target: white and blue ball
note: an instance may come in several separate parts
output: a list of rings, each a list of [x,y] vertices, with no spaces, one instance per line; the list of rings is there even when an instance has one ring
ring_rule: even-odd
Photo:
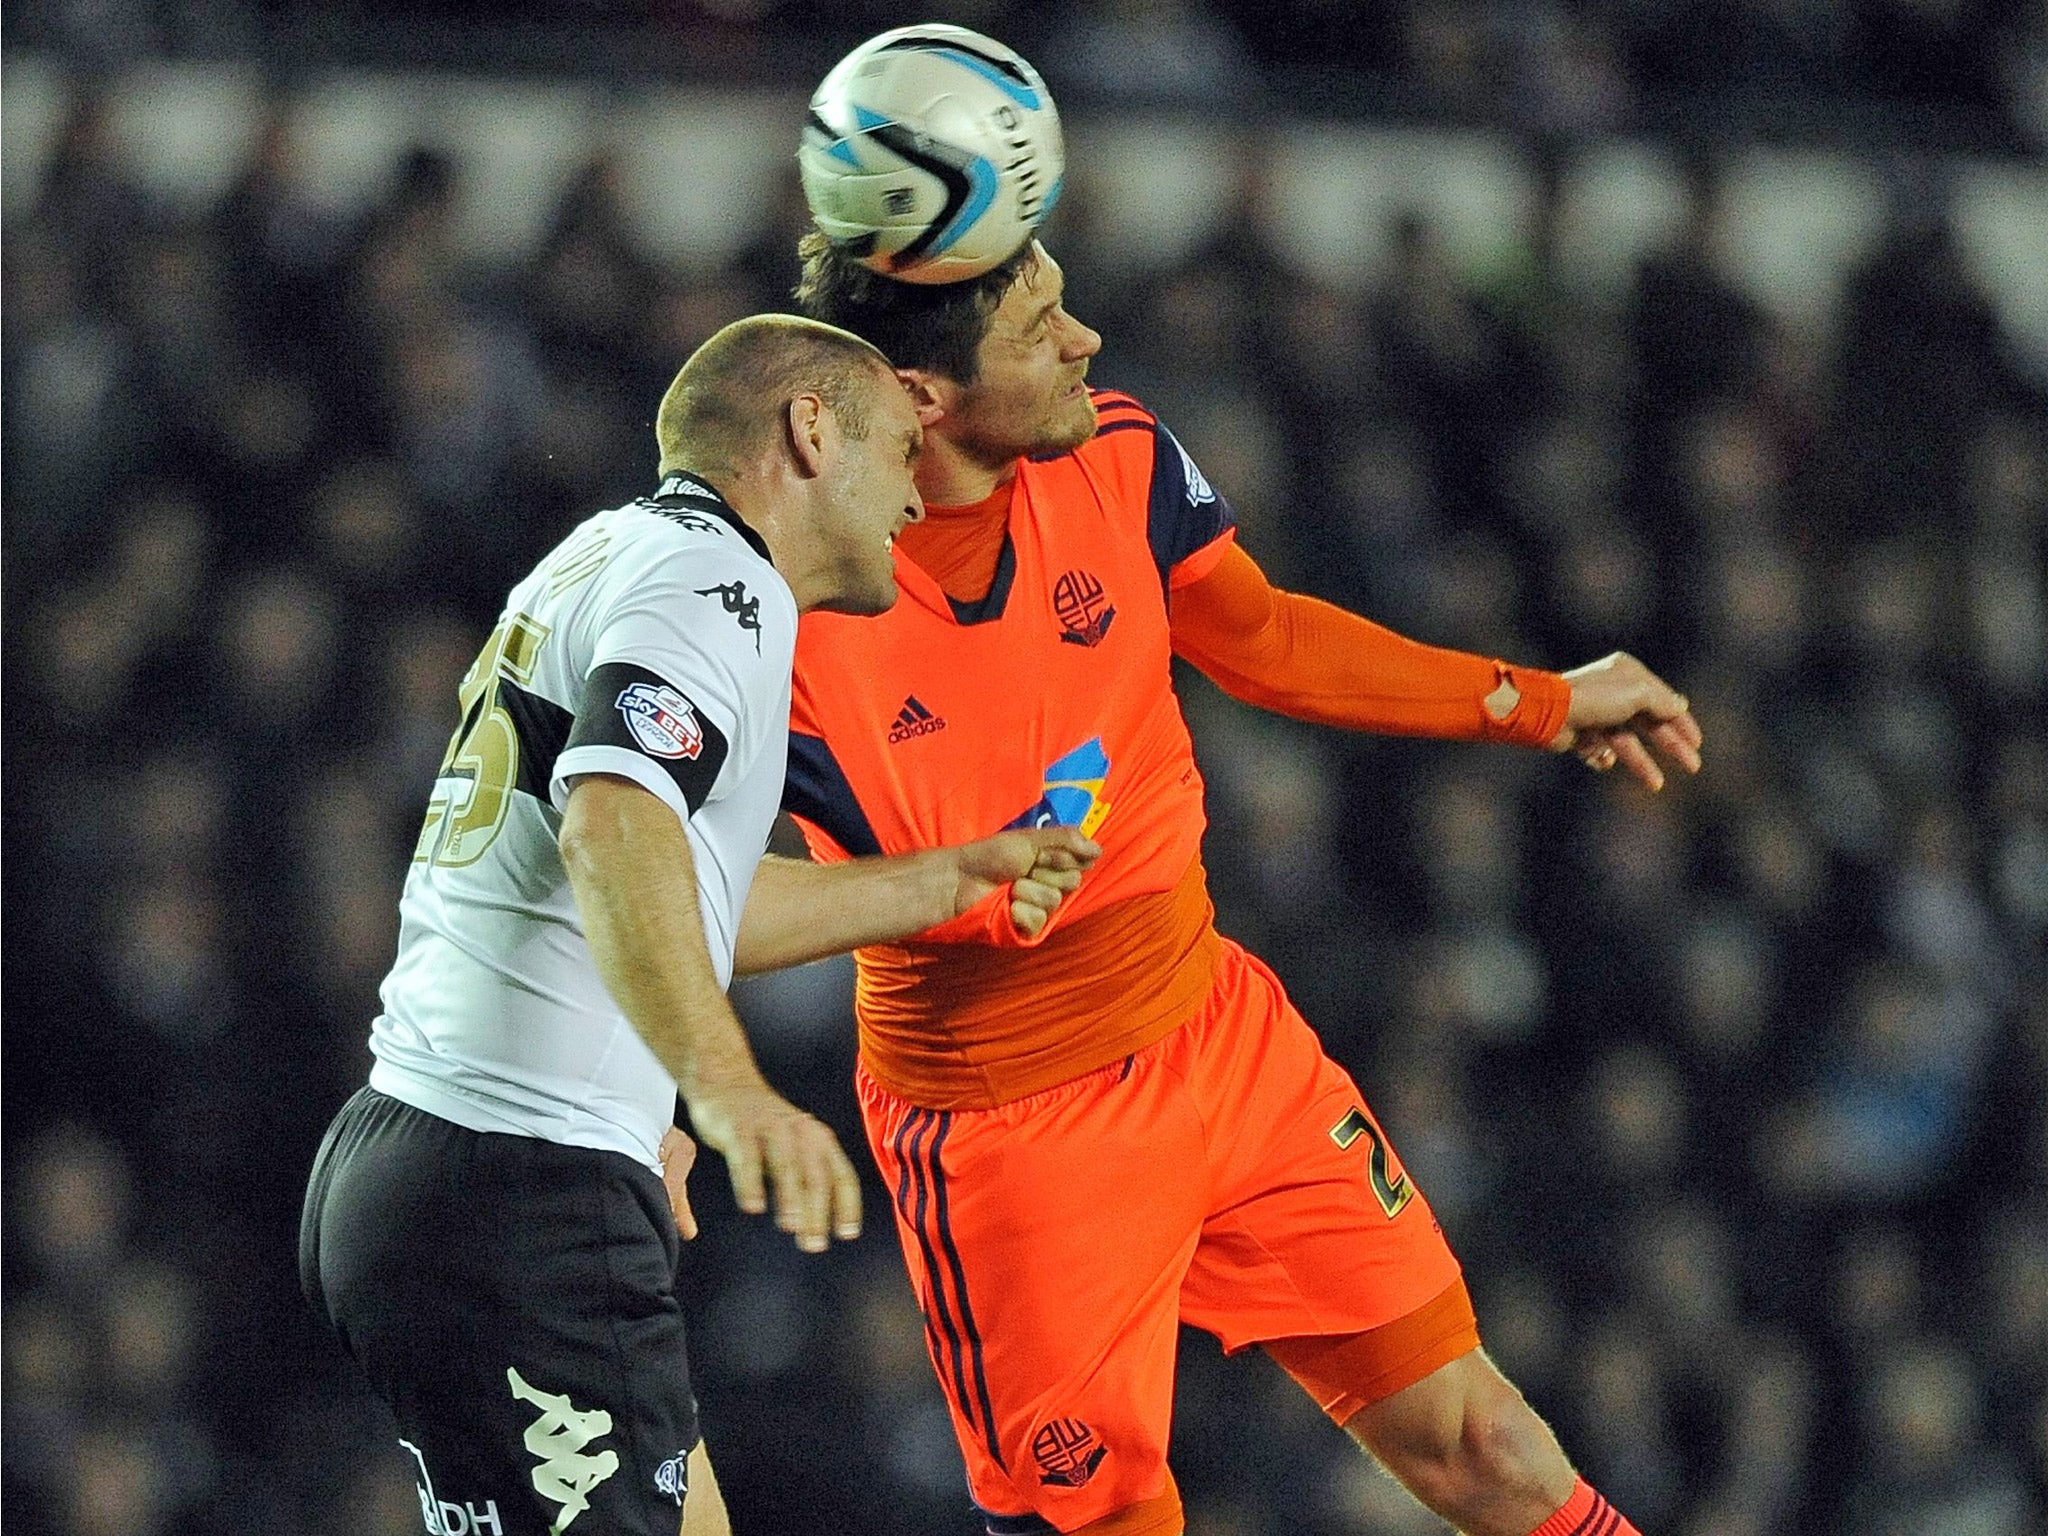
[[[883,33],[852,51],[826,77],[811,100],[798,156],[806,200],[820,230],[870,268],[893,279],[939,285],[978,276],[1007,260],[1027,243],[1059,198],[1065,153],[1057,109],[1039,74],[1014,50],[966,28],[927,23]]]

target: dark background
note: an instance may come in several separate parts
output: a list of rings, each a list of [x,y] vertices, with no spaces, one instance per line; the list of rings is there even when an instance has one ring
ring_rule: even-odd
[[[1109,338],[1093,375],[1154,405],[1242,514],[1245,543],[1273,575],[1429,640],[1564,667],[1625,645],[1688,690],[1708,734],[1707,773],[1656,798],[1534,753],[1345,737],[1253,714],[1191,677],[1184,692],[1210,785],[1209,859],[1222,927],[1269,959],[1368,1093],[1465,1260],[1489,1343],[1595,1482],[1648,1533],[2020,1536],[2048,1520],[2048,699],[2048,361],[2000,318],[1951,197],[1972,167],[2041,177],[2048,53],[2039,7],[2006,0],[1460,4],[1095,4],[935,8],[1022,46],[1044,70],[1082,144],[1141,120],[1229,135],[1239,190],[1193,251],[1134,264],[1078,154],[1053,243],[1077,313]],[[292,1252],[303,1175],[325,1120],[360,1080],[400,882],[463,671],[508,585],[576,519],[651,486],[651,408],[689,347],[729,317],[787,305],[793,218],[713,266],[657,253],[615,161],[598,156],[560,188],[533,249],[480,254],[456,237],[464,148],[398,153],[375,197],[340,210],[294,176],[292,101],[311,84],[382,72],[786,94],[791,142],[805,92],[845,47],[920,14],[881,4],[303,5],[84,0],[5,8],[6,69],[32,62],[65,104],[50,152],[9,183],[5,238],[5,1518],[22,1533],[417,1532],[420,1514],[388,1422],[298,1299]],[[694,1181],[706,1231],[688,1257],[699,1394],[738,1532],[975,1530],[877,1188],[866,1239],[816,1260],[736,1214],[709,1158]],[[1174,1449],[1193,1536],[1437,1531],[1268,1365],[1187,1341]],[[1537,195],[1480,260],[1416,201],[1367,234],[1389,253],[1352,284],[1301,270],[1262,172],[1276,135],[1365,125],[1476,134],[1526,168]],[[1728,168],[1757,146],[1826,149],[1885,188],[1885,217],[1824,307],[1789,315],[1730,274]],[[249,70],[277,114],[223,193],[166,201],[108,103],[160,60]],[[1615,141],[1644,144],[1672,168],[1686,211],[1618,288],[1590,290],[1559,249],[1563,188]],[[844,963],[741,988],[769,1075],[857,1143]],[[1117,1169],[1079,1170],[1118,1200]]]

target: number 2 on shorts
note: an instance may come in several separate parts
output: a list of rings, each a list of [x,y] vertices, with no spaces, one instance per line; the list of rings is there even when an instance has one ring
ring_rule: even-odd
[[[1360,1107],[1354,1106],[1328,1133],[1339,1149],[1348,1149],[1361,1135],[1370,1139],[1369,1176],[1375,1195],[1388,1218],[1394,1218],[1412,1198],[1414,1190],[1405,1172],[1389,1179],[1390,1160],[1385,1142],[1378,1128]]]

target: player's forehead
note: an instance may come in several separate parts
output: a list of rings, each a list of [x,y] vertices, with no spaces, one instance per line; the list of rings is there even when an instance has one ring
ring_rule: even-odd
[[[909,386],[892,371],[874,385],[875,410],[880,427],[891,439],[900,440],[907,438],[913,442],[922,441],[922,432]]]
[[[878,368],[870,378],[865,412],[869,425],[867,436],[892,456],[921,444],[923,434],[909,386],[893,369]]]
[[[1031,247],[1031,256],[1005,294],[992,319],[991,330],[1015,336],[1029,331],[1050,311],[1059,307],[1063,300],[1065,282],[1063,270],[1042,244],[1034,241]]]

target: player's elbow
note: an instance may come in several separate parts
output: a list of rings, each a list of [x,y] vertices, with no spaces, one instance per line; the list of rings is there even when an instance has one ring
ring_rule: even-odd
[[[572,885],[581,886],[608,863],[622,838],[625,806],[621,800],[621,791],[643,792],[627,782],[601,775],[590,775],[577,777],[571,784],[557,838],[557,846]]]
[[[599,861],[594,853],[592,836],[586,820],[566,813],[557,841],[558,849],[565,869],[573,886],[585,879]]]

